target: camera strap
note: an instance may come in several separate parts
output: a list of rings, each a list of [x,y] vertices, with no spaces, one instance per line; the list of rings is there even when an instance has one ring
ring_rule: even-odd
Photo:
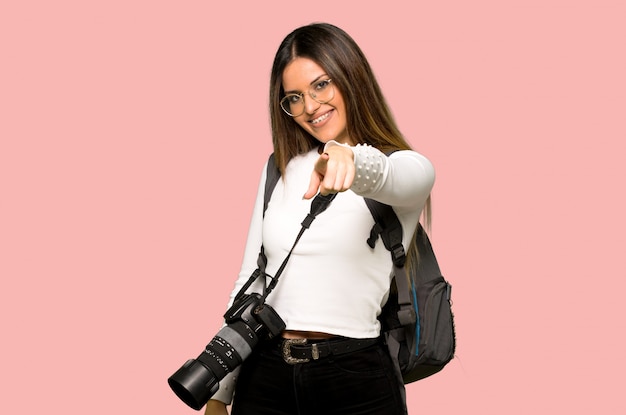
[[[309,228],[311,224],[317,216],[327,209],[331,202],[336,197],[337,193],[332,193],[325,196],[320,193],[318,193],[311,203],[310,211],[301,223],[302,227],[285,259],[284,259],[274,276],[265,273],[265,268],[267,263],[267,259],[262,245],[257,262],[257,268],[235,297],[237,298],[244,294],[246,291],[257,278],[261,277],[265,280],[266,277],[270,278],[270,283],[264,287],[263,293],[259,301],[259,305],[263,305],[267,297],[276,286],[279,278],[283,271],[294,249],[305,230]]]

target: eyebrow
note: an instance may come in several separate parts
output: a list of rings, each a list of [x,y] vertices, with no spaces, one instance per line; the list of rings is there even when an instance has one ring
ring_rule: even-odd
[[[309,85],[312,86],[322,78],[325,77],[329,76],[328,75],[324,73],[319,76],[312,81],[311,81]],[[292,90],[288,91],[284,91],[285,96],[286,95],[291,94],[297,94],[302,93],[296,90]]]

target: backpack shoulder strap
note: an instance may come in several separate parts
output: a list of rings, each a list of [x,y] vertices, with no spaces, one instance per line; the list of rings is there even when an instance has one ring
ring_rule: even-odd
[[[402,245],[403,229],[392,207],[383,203],[370,199],[365,198],[366,203],[375,221],[375,225],[373,227],[368,240],[368,244],[373,248],[379,235],[385,246],[391,253],[394,264],[399,267],[403,267],[405,260],[405,253]],[[421,223],[418,223],[414,238],[419,253],[420,265],[420,270],[427,268],[427,272],[431,274],[440,274],[440,270],[431,244],[428,236]]]
[[[402,227],[392,207],[377,201],[365,198],[366,203],[375,221],[367,243],[373,248],[379,234],[385,246],[391,253],[400,309],[398,316],[402,324],[415,321],[414,311],[411,300],[413,288],[411,285],[427,282],[423,278],[431,279],[441,275],[440,269],[427,233],[419,222],[415,232],[414,239],[419,256],[419,260],[417,266],[416,275],[409,276],[404,265],[406,261],[406,255],[402,242]]]
[[[402,242],[403,236],[403,230],[400,222],[391,206],[368,198],[363,198],[374,219],[375,223],[371,231],[367,242],[370,247],[374,248],[377,239],[380,236],[386,249],[390,251],[394,265],[398,267],[403,267],[405,263],[406,255]]]
[[[266,181],[265,184],[264,194],[263,217],[267,208],[273,191],[280,177],[280,172],[275,163],[275,158],[273,152],[269,157],[267,163]],[[259,255],[257,259],[257,264],[260,274],[264,275],[267,262],[263,245],[261,245]],[[263,278],[264,288],[266,287],[266,282]]]
[[[267,164],[267,170],[265,186],[263,215],[266,210],[274,188],[280,177],[280,172],[278,168],[275,163],[275,157],[273,152],[269,157]]]
[[[416,323],[417,316],[411,298],[412,289],[410,279],[405,267],[406,255],[402,242],[403,230],[400,222],[392,207],[386,204],[376,201],[372,199],[364,198],[365,202],[371,213],[375,222],[367,242],[370,247],[374,248],[376,240],[380,236],[386,249],[390,251],[393,263],[393,274],[397,290],[397,300],[399,308],[397,314],[400,324],[405,325]]]

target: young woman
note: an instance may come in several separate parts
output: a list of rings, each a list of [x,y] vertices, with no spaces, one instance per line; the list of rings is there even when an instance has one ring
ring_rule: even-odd
[[[281,173],[264,216],[263,201],[266,172],[262,175],[240,274],[233,291],[234,297],[257,267],[257,258],[262,244],[267,258],[266,274],[274,275],[292,246],[316,194],[338,193],[326,211],[320,214],[302,236],[267,301],[287,325],[281,335],[258,345],[240,367],[222,380],[218,391],[207,404],[206,415],[227,414],[226,406],[232,401],[232,415],[271,414],[294,414],[389,415],[405,413],[405,405],[388,352],[380,337],[379,313],[387,298],[390,284],[391,257],[381,242],[371,249],[366,242],[374,221],[362,197],[368,197],[393,206],[403,226],[405,249],[409,249],[411,238],[429,198],[434,181],[434,168],[425,157],[412,150],[397,128],[366,58],[354,40],[342,30],[330,24],[312,24],[298,28],[285,38],[275,55],[270,82],[270,107],[275,159]],[[291,354],[313,357],[294,363]],[[248,291],[262,292],[262,286],[253,286]]]

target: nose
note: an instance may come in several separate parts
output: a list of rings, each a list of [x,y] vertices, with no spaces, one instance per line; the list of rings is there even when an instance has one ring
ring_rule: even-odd
[[[321,105],[321,103],[320,103],[314,99],[313,98],[310,93],[307,93],[303,95],[305,110],[306,114],[313,114]]]

